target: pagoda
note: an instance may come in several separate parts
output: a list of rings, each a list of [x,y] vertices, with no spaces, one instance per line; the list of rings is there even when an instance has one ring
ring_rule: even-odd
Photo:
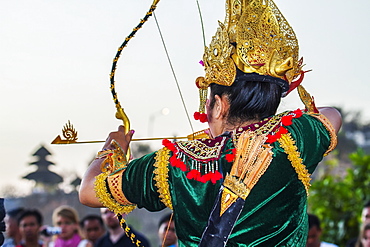
[[[54,192],[58,190],[58,184],[63,183],[63,178],[59,175],[49,170],[49,165],[55,165],[54,163],[47,160],[47,156],[52,154],[42,145],[33,155],[33,156],[37,157],[37,161],[30,163],[29,165],[37,165],[37,170],[23,177],[24,179],[31,180],[35,181],[36,184],[33,192],[37,192],[41,193],[46,192],[50,193]]]

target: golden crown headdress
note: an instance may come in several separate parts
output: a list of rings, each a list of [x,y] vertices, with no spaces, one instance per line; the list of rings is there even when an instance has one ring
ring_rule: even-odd
[[[194,117],[203,121],[199,114],[204,114],[208,86],[212,83],[227,86],[231,86],[235,80],[237,69],[245,73],[250,74],[254,73],[261,76],[268,76],[272,77],[281,83],[286,83],[288,88],[295,78],[301,74],[302,66],[302,61],[298,57],[298,41],[293,30],[272,0],[226,0],[226,17],[224,23],[219,22],[219,26],[216,33],[213,37],[210,46],[205,48],[205,52],[203,58],[203,62],[205,69],[205,77],[201,77],[197,78],[196,83],[200,91],[200,104],[199,113]]]

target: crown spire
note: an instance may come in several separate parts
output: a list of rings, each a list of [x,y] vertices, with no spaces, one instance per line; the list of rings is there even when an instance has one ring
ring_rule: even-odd
[[[263,76],[269,76],[278,81],[279,85],[286,84],[284,91],[295,78],[301,74],[302,67],[302,63],[299,59],[298,49],[299,51],[298,41],[293,30],[285,18],[272,0],[226,0],[226,15],[224,23],[219,22],[219,27],[209,46],[205,48],[203,59],[205,70],[205,78],[197,78],[197,85],[201,91],[201,95],[206,95],[205,92],[210,84],[214,83],[226,86],[231,86],[235,80],[237,69],[247,74],[254,73]],[[205,98],[201,98],[201,109],[204,104]],[[204,114],[204,108],[199,111]]]

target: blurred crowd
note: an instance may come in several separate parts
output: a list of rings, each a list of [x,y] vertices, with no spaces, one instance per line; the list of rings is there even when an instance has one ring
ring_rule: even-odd
[[[43,225],[43,217],[41,212],[37,209],[17,208],[10,210],[5,213],[4,200],[0,197],[0,232],[5,232],[5,237],[0,233],[0,246],[5,247],[114,247],[125,247],[136,246],[138,242],[145,246],[151,247],[150,243],[143,233],[138,232],[130,226],[134,239],[127,236],[126,232],[121,226],[120,222],[116,215],[107,208],[102,208],[99,215],[92,214],[86,216],[80,220],[77,211],[72,207],[65,205],[59,207],[54,210],[52,216],[53,226]],[[167,213],[158,222],[158,247],[177,247],[177,238],[175,228],[175,224],[171,213]],[[361,216],[361,225],[358,236],[350,239],[345,247],[370,247],[370,201],[364,204]],[[322,229],[319,218],[316,215],[308,213],[309,229],[306,247],[338,247],[338,245],[324,241],[321,234],[326,230]]]
[[[106,208],[102,208],[99,215],[92,214],[86,216],[80,220],[78,213],[73,207],[63,205],[55,209],[52,216],[53,226],[44,225],[42,211],[32,208],[17,208],[10,210],[5,213],[4,205],[2,200],[2,214],[0,220],[4,225],[0,230],[5,231],[5,238],[0,239],[0,246],[5,247],[112,247],[118,246],[131,247],[136,247],[138,243],[150,247],[150,243],[144,234],[137,231],[130,226],[131,232],[131,237],[128,237],[125,231],[121,226],[121,222],[115,214]],[[165,214],[158,224],[158,234],[159,242],[157,246],[169,247],[173,247],[177,246],[177,238],[172,218],[172,214]]]

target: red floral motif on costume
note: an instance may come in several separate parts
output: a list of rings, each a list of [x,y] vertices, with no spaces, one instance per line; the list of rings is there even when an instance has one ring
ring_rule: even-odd
[[[236,154],[236,148],[234,148],[233,150],[232,148],[232,153],[228,154],[227,153],[225,157],[228,162],[233,162],[235,158]]]
[[[286,126],[290,126],[292,123],[293,116],[291,115],[286,115],[288,116],[283,116],[281,120],[282,124],[282,125]]]
[[[287,134],[288,132],[288,130],[283,126],[288,126],[292,125],[294,117],[295,118],[300,118],[303,114],[302,110],[300,109],[296,109],[298,110],[293,111],[289,114],[281,118],[281,122],[282,126],[280,126],[276,132],[267,136],[268,138],[266,142],[271,144],[272,143],[276,142],[281,136],[283,134]]]
[[[295,118],[299,118],[303,115],[303,111],[300,109],[298,109],[294,111],[291,113],[295,114]]]
[[[282,126],[280,126],[277,132],[273,135],[270,134],[267,136],[268,138],[266,142],[271,144],[272,143],[276,142],[280,137],[281,139],[281,135],[283,134],[287,134],[288,132],[288,130]]]

